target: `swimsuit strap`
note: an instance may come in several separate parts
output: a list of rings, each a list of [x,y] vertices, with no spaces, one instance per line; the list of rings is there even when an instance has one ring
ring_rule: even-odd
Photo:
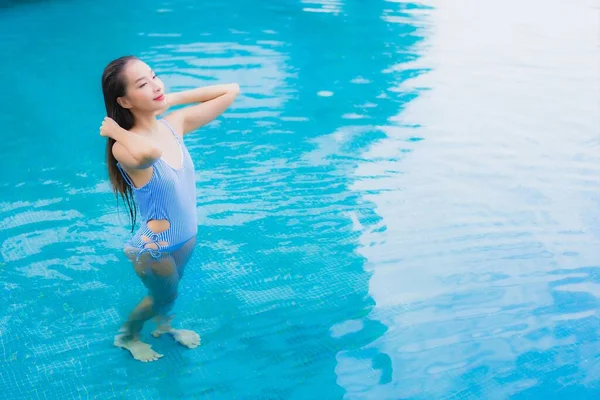
[[[168,128],[178,141],[179,143],[180,137],[175,131],[172,126],[167,120],[163,118],[161,120]]]
[[[129,186],[134,187],[134,185],[130,177],[129,176],[120,164],[120,163],[117,162],[116,164],[123,177]]]

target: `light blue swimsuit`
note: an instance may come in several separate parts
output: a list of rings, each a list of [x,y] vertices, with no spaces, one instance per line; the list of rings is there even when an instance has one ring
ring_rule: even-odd
[[[178,169],[172,167],[164,159],[160,158],[153,164],[153,173],[149,182],[140,188],[136,188],[128,175],[118,162],[117,165],[126,181],[132,188],[135,200],[142,219],[142,224],[140,228],[128,242],[128,246],[139,248],[138,259],[141,254],[148,251],[156,260],[160,259],[161,253],[175,251],[197,233],[196,190],[194,164],[188,151],[181,139],[166,120],[161,119],[171,132],[177,141],[181,152],[182,166]],[[167,220],[171,225],[166,231],[156,234],[147,227],[147,223],[152,220]],[[148,248],[147,243],[154,243],[158,249]],[[142,236],[149,238],[150,242],[142,240]]]

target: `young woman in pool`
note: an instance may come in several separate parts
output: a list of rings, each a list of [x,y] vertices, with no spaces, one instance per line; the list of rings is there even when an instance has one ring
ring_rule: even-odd
[[[194,165],[182,137],[216,118],[230,106],[240,91],[237,84],[216,85],[175,93],[164,94],[164,85],[148,65],[135,57],[127,56],[112,61],[105,69],[102,76],[102,86],[107,116],[100,127],[100,135],[107,137],[106,155],[109,176],[114,192],[122,197],[128,208],[133,230],[138,209],[142,219],[140,228],[126,244],[124,251],[133,264],[134,270],[148,290],[148,295],[141,300],[115,337],[114,344],[129,351],[135,359],[146,362],[163,357],[139,338],[144,322],[154,317],[159,327],[152,333],[156,337],[168,332],[182,345],[193,348],[200,344],[200,337],[194,331],[171,328],[169,313],[178,294],[178,285],[196,244],[197,224]],[[200,103],[179,109],[160,119],[156,118],[169,107],[189,103]]]

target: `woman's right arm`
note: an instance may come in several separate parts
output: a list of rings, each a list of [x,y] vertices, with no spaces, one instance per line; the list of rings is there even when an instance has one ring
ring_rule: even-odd
[[[115,121],[108,117],[104,119],[99,133],[103,136],[109,137],[115,140],[112,150],[114,156],[120,164],[127,168],[134,169],[143,169],[147,168],[156,162],[162,155],[162,151],[151,139],[135,133],[127,131],[119,126]]]

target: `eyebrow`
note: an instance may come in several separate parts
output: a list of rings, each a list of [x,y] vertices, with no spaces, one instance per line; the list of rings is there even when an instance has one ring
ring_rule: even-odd
[[[135,82],[136,84],[139,80],[140,81],[144,79],[146,79],[146,77],[142,77],[138,78]],[[150,72],[153,76],[154,75],[154,71],[152,70],[150,70]]]

